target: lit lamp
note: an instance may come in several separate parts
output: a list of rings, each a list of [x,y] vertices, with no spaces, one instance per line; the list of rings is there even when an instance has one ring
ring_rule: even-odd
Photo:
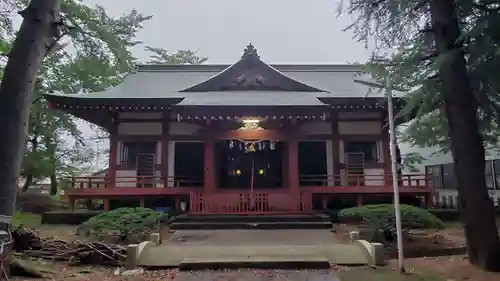
[[[235,169],[235,174],[239,176],[240,174],[241,176],[241,170],[237,169],[236,171]]]
[[[259,175],[264,175],[264,169],[259,169],[258,172]]]
[[[239,130],[261,130],[264,129],[259,126],[260,121],[259,119],[251,118],[243,118],[245,119],[241,119],[241,121],[243,125]]]

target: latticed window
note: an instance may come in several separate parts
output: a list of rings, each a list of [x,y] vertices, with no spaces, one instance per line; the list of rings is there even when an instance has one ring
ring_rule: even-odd
[[[357,154],[363,154],[363,158],[364,162],[374,162],[378,161],[378,154],[379,156],[377,142],[375,141],[367,141],[365,142],[346,142],[345,148],[345,152],[346,154],[350,153]]]
[[[156,142],[124,142],[121,148],[120,159],[120,164],[133,164],[133,165],[137,164],[137,159],[138,155],[143,154],[156,154],[156,146],[157,146]]]
[[[443,180],[442,165],[431,165],[425,167],[427,178],[428,176],[428,183],[434,187],[435,188],[443,188]]]

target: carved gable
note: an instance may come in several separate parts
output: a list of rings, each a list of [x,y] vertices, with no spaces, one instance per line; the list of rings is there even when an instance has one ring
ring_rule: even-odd
[[[222,91],[249,91],[253,90],[270,91],[292,91],[315,92],[323,92],[322,90],[306,85],[287,76],[260,60],[260,57],[252,44],[249,44],[244,51],[243,55],[239,61],[217,75],[203,82],[182,91],[183,92],[199,92]]]

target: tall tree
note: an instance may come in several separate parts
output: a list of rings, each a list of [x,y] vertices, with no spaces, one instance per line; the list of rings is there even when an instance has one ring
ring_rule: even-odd
[[[118,18],[110,18],[102,7],[90,7],[78,1],[72,0],[62,0],[61,7],[61,15],[72,29],[70,33],[44,61],[40,70],[36,89],[38,98],[44,93],[55,92],[73,93],[86,92],[98,92],[115,85],[120,82],[123,77],[132,70],[135,59],[130,52],[130,48],[139,43],[134,38],[136,33],[141,27],[142,23],[150,18],[142,15],[135,10]],[[83,160],[90,160],[88,154],[90,144],[81,134],[77,120],[66,114],[50,109],[43,100],[38,99],[31,106],[31,112],[28,124],[28,137],[23,164],[22,175],[26,178],[23,190],[27,188],[33,181],[51,178],[51,186],[57,186],[57,179],[66,176],[81,167]],[[68,46],[72,47],[72,52],[68,52]],[[52,194],[58,189],[52,188]]]
[[[39,97],[42,93],[53,92],[75,93],[82,92],[98,92],[113,86],[120,82],[124,76],[133,70],[135,59],[128,49],[139,43],[134,38],[136,33],[141,27],[142,23],[151,17],[146,17],[135,11],[117,18],[110,18],[102,7],[90,7],[78,1],[72,0],[62,0],[61,9],[61,14],[73,28],[66,40],[62,41],[43,63],[38,77],[36,89]],[[57,186],[56,180],[67,176],[73,172],[87,168],[81,165],[95,159],[98,152],[94,151],[91,156],[86,153],[92,150],[86,138],[82,137],[76,120],[67,115],[49,108],[43,100],[39,100],[32,105],[28,129],[29,135],[21,174],[26,178],[23,188],[25,190],[35,181],[50,177],[52,186]],[[150,59],[157,63],[178,64],[198,64],[203,62],[207,59],[197,56],[195,52],[187,50],[182,50],[172,54],[161,48],[145,47],[152,54]],[[67,45],[71,45],[76,52],[67,52]],[[68,139],[72,139],[72,143],[67,143]],[[99,129],[95,128],[100,135]],[[57,190],[53,188],[52,193]]]
[[[25,125],[31,100],[32,100],[36,74],[46,54],[61,36],[59,13],[59,0],[54,0],[32,1],[26,9],[22,11],[23,21],[9,54],[9,58],[5,68],[0,88],[0,131],[7,132],[0,141],[0,189],[0,222],[4,226],[10,221],[4,218],[13,216],[17,186],[17,181],[20,169],[26,131]]]
[[[439,76],[442,81],[442,92],[449,133],[454,164],[458,182],[458,188],[463,219],[466,224],[465,233],[468,244],[468,254],[470,262],[478,265],[487,270],[500,271],[500,241],[495,221],[493,205],[487,190],[485,176],[485,153],[477,119],[478,104],[477,99],[472,89],[467,70],[462,35],[459,26],[459,14],[454,0],[431,0],[430,4],[431,24],[436,50],[439,55],[445,56],[439,67]]]
[[[442,135],[440,141],[443,146],[449,145],[453,154],[458,182],[458,188],[468,247],[469,261],[487,270],[496,271],[500,270],[500,244],[494,218],[492,202],[488,195],[485,181],[484,152],[483,141],[478,120],[487,120],[489,115],[491,121],[498,117],[497,103],[487,104],[482,100],[494,98],[496,93],[490,90],[496,85],[490,81],[491,74],[486,73],[486,69],[495,70],[490,60],[495,41],[488,37],[486,30],[491,27],[492,20],[477,6],[480,1],[464,0],[428,0],[396,1],[384,0],[380,1],[363,0],[349,1],[348,12],[359,14],[359,18],[348,28],[354,30],[359,39],[366,41],[374,29],[379,49],[396,48],[397,52],[393,57],[394,65],[391,70],[396,85],[409,91],[406,97],[409,102],[406,113],[411,111],[419,117],[416,122],[432,122]],[[384,67],[375,63],[370,66],[376,78],[380,79]],[[418,127],[411,128],[418,134]]]

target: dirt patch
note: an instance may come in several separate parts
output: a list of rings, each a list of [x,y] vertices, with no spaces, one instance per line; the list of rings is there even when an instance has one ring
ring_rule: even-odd
[[[465,239],[463,239],[463,230],[456,226],[453,227],[453,228],[435,232],[423,231],[413,233],[408,240],[404,242],[404,251],[405,257],[410,258],[444,256],[463,254],[465,253]],[[349,231],[361,231],[361,239],[369,239],[366,237],[366,231],[360,230],[356,224],[340,224],[334,226],[334,231],[331,232],[334,240],[339,243],[349,243]],[[392,241],[390,245],[386,245],[387,250],[386,255],[388,259],[397,258],[397,250],[396,241]]]
[[[69,225],[47,225],[43,224],[35,228],[41,237],[52,237],[61,240],[67,241],[71,241],[85,239],[85,237],[79,236],[76,234],[77,230],[77,226]]]
[[[430,257],[445,256],[464,254],[466,250],[465,246],[438,234],[428,234],[426,235],[412,236],[409,241],[404,241],[404,253],[405,257],[410,258]],[[386,256],[388,259],[397,258],[398,252],[396,243],[392,243],[387,247]]]
[[[500,280],[500,273],[485,272],[474,266],[470,265],[465,255],[458,255],[456,256],[439,257],[429,258],[423,258],[409,259],[405,260],[405,265],[412,272],[438,275],[448,280],[459,281],[463,280],[478,281]],[[397,264],[397,260],[391,260],[390,263],[394,268]]]
[[[356,225],[342,224],[337,224],[335,225],[334,225],[331,232],[332,234],[333,240],[337,243],[343,243],[341,244],[349,243],[350,239],[349,236],[349,232],[352,231],[359,231],[359,229]]]
[[[47,275],[47,280],[62,281],[127,281],[140,281],[144,280],[159,281],[170,281],[175,279],[177,270],[172,269],[168,270],[146,271],[143,274],[135,276],[118,276],[114,274],[115,268],[103,267],[96,267],[86,266],[84,267],[70,266],[66,263],[57,262],[59,263],[46,262],[44,267],[52,273]],[[40,279],[34,279],[23,277],[12,277],[8,280],[21,281],[42,280]]]

